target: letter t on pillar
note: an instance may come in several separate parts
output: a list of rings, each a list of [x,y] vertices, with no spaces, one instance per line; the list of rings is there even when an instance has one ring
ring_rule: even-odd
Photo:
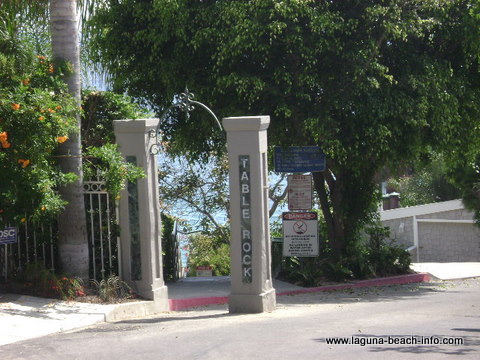
[[[271,255],[268,208],[268,177],[267,154],[267,131],[270,121],[269,116],[253,116],[249,117],[239,117],[223,118],[223,126],[227,133],[227,139],[229,170],[231,226],[231,292],[229,300],[229,312],[234,313],[249,313],[270,312],[274,310],[276,305],[275,290],[272,286],[271,265]]]

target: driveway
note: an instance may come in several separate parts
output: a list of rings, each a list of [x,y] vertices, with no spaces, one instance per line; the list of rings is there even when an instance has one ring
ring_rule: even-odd
[[[280,297],[276,312],[271,313],[240,315],[229,315],[226,304],[180,312],[173,312],[147,318],[93,326],[85,329],[28,340],[0,347],[1,359],[117,359],[122,358],[147,360],[152,359],[324,359],[445,359],[449,358],[476,359],[480,358],[480,279],[463,280],[355,289],[325,293],[315,293]]]

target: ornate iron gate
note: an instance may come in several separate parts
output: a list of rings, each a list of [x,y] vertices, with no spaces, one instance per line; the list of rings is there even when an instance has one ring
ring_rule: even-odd
[[[90,278],[99,280],[111,274],[119,274],[119,257],[118,240],[119,227],[117,223],[117,208],[115,202],[105,190],[105,182],[98,177],[93,180],[84,182],[85,206],[87,214],[87,228],[90,256]],[[30,264],[42,264],[46,268],[54,271],[56,267],[57,250],[56,245],[58,237],[57,227],[55,222],[43,224],[36,223],[25,220],[17,229],[17,242],[12,244],[0,244],[0,280],[7,281],[13,278]]]
[[[118,216],[118,208],[114,201],[105,189],[105,182],[98,177],[94,180],[84,182],[85,206],[87,214],[87,229],[89,241],[90,253],[90,278],[96,280],[105,278],[112,274],[119,274],[119,260],[120,262],[118,243],[119,227],[117,222]]]

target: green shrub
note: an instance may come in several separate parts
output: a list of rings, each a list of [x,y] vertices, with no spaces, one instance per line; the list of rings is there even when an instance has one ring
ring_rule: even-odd
[[[164,279],[167,281],[176,281],[176,252],[174,247],[177,246],[172,238],[172,234],[174,230],[175,219],[167,214],[161,213],[162,229],[162,240],[163,272]]]
[[[84,155],[83,161],[85,178],[91,178],[99,175],[106,183],[106,189],[113,198],[117,198],[126,184],[126,180],[131,181],[146,177],[142,169],[130,163],[126,162],[115,143],[115,138],[113,124],[114,120],[125,119],[135,119],[148,114],[130,98],[126,96],[107,91],[100,91],[84,90],[82,94],[82,143]]]
[[[115,138],[113,124],[113,120],[130,119],[136,119],[142,117],[151,117],[150,114],[133,101],[130,97],[108,91],[102,91],[84,90],[82,93],[82,105],[83,109],[82,120],[82,142],[85,149],[92,146],[96,147],[100,147],[108,143],[115,143]]]
[[[291,257],[286,259],[285,264],[288,268],[289,275],[288,276],[290,281],[298,285],[308,287],[319,286],[324,274],[324,269],[322,266],[322,262],[319,262],[317,258],[303,258]]]
[[[118,199],[121,191],[125,188],[127,180],[132,182],[137,179],[146,177],[143,169],[127,162],[120,152],[117,144],[106,144],[100,147],[90,147],[85,151],[84,166],[84,173],[86,178],[90,178],[96,175],[105,180],[105,186],[107,191],[114,199]]]
[[[394,241],[389,238],[390,234],[389,228],[378,224],[368,227],[365,231],[369,238],[367,246],[369,254],[368,258],[374,276],[385,276],[401,274],[408,271],[411,263],[410,255],[408,251],[395,244]]]
[[[343,282],[347,280],[351,280],[354,274],[350,268],[352,267],[345,258],[338,259],[334,258],[326,260],[324,268],[323,273],[326,279],[338,282]]]
[[[26,265],[25,269],[18,274],[16,279],[23,288],[19,291],[24,291],[33,295],[62,299],[63,300],[73,300],[78,297],[85,295],[84,287],[82,279],[66,275],[57,275],[52,271],[48,269],[41,263],[31,263]]]
[[[345,256],[339,258],[332,255],[327,242],[323,244],[320,256],[316,258],[298,258],[294,257],[281,259],[281,270],[278,274],[278,278],[303,286],[319,286],[322,282],[329,281],[341,282],[349,280],[388,276],[408,273],[410,266],[410,254],[404,249],[397,245],[389,238],[390,232],[388,227],[384,227],[380,224],[372,224],[364,230],[365,236],[359,238],[348,246]],[[277,248],[276,254],[280,254]]]
[[[215,237],[202,234],[194,234],[189,239],[189,249],[190,249],[188,261],[189,272],[189,276],[196,276],[196,268],[199,266],[212,266],[214,276],[230,275],[230,245],[225,243],[220,239]]]
[[[112,275],[107,278],[100,281],[94,280],[91,281],[92,286],[96,289],[96,295],[104,302],[116,302],[123,299],[127,299],[132,297],[132,291],[130,287],[127,283],[123,281],[116,275]]]

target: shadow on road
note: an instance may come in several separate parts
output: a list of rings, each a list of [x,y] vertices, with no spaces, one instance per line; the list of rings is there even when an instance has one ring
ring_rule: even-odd
[[[480,345],[480,338],[477,336],[454,336],[464,343],[446,344],[432,344],[432,338],[439,341],[445,339],[448,341],[452,340],[452,334],[446,335],[441,335],[437,334],[433,337],[424,337],[425,344],[421,343],[422,339],[422,335],[393,335],[363,334],[361,335],[355,334],[341,340],[351,340],[350,344],[344,344],[343,346],[357,346],[365,349],[370,352],[374,353],[389,352],[419,354],[425,354],[429,353],[451,355],[464,355],[477,352]],[[412,340],[412,337],[419,341],[415,344],[402,345],[401,340]],[[388,344],[389,339],[400,341],[399,344]],[[326,338],[321,339],[314,339],[314,341],[326,344]],[[342,346],[338,344],[334,345],[330,343],[329,346]],[[464,329],[469,331],[472,329]],[[353,343],[354,338],[355,342]]]
[[[418,283],[399,285],[383,286],[359,288],[355,288],[337,291],[321,292],[277,297],[277,304],[291,306],[296,304],[300,305],[325,304],[340,304],[356,302],[372,302],[399,301],[403,299],[408,299],[413,297],[426,296],[435,293],[443,292],[456,284],[449,282],[437,281],[439,282]]]

